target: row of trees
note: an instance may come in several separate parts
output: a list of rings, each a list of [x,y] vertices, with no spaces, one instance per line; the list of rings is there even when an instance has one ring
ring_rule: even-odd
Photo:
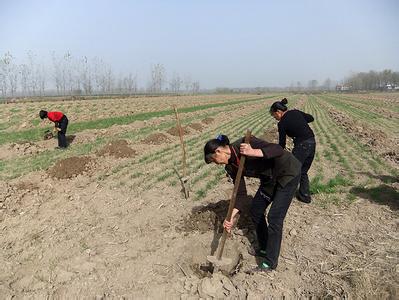
[[[394,89],[395,87],[399,87],[399,72],[394,72],[389,69],[387,69],[380,72],[374,71],[372,70],[368,72],[353,73],[348,77],[340,81],[336,81],[328,78],[321,83],[314,79],[308,81],[307,85],[303,85],[299,80],[296,84],[292,83],[288,89],[291,91],[325,91],[340,90],[343,88],[346,90],[379,90]]]
[[[137,75],[133,75],[132,73],[115,75],[111,66],[99,58],[75,57],[69,52],[59,56],[54,53],[51,54],[52,62],[51,66],[45,65],[39,62],[38,58],[33,52],[29,51],[25,62],[18,64],[16,59],[9,51],[0,57],[0,96],[5,97],[12,96],[41,96],[49,94],[64,95],[81,95],[104,94],[118,93],[123,94],[133,94],[139,92],[148,92],[155,93],[168,92],[179,93],[183,91],[187,93],[198,93],[200,89],[200,85],[198,81],[192,81],[190,76],[186,75],[183,80],[176,71],[168,80],[165,68],[162,64],[156,64],[151,66],[150,71],[150,77],[146,88],[139,88]]]
[[[344,85],[348,86],[353,90],[376,90],[387,89],[387,88],[391,89],[399,85],[399,72],[393,72],[392,70],[386,69],[381,72],[373,71],[369,71],[368,73],[364,72],[357,73],[353,74],[344,80]]]

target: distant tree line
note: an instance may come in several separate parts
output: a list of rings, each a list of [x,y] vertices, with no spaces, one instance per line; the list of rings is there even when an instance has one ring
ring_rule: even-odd
[[[155,64],[150,67],[150,76],[146,88],[139,88],[138,83],[138,75],[132,73],[116,75],[109,64],[105,63],[102,59],[96,57],[91,59],[87,57],[74,57],[69,51],[60,56],[53,52],[51,55],[52,61],[51,65],[45,65],[39,62],[38,57],[30,50],[24,63],[18,63],[15,57],[9,51],[0,57],[0,97],[29,96],[60,95],[84,95],[107,94],[133,94],[138,92],[161,93],[167,92],[178,93],[198,93],[200,90],[200,82],[191,80],[190,75],[185,75],[183,79],[178,73],[174,72],[172,76],[168,79],[165,68],[161,63]]]
[[[369,71],[368,73],[364,72],[357,73],[350,76],[344,80],[344,85],[348,86],[352,90],[379,90],[394,89],[395,87],[399,87],[399,72],[393,72],[392,70],[386,69],[381,72],[373,71]]]
[[[399,90],[399,72],[395,72],[389,69],[387,69],[380,72],[374,71],[355,73],[352,74],[343,80],[335,81],[328,78],[321,84],[315,79],[309,80],[307,86],[303,86],[299,80],[295,83],[297,84],[291,83],[290,87],[286,88],[287,90],[296,92],[301,91],[331,91],[336,90],[340,91],[381,90]]]

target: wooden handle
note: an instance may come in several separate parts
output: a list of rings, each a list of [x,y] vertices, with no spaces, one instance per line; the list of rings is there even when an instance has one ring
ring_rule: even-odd
[[[228,211],[226,216],[226,220],[230,220],[232,215],[233,210],[235,205],[237,195],[244,167],[245,161],[245,155],[241,155],[238,171],[236,176],[235,181],[233,192],[229,205]],[[217,254],[217,259],[220,260],[222,256],[224,248],[224,246],[227,236],[227,232],[224,228],[224,231],[221,239],[220,244],[219,250]],[[245,136],[244,143],[250,144],[251,131],[248,129]]]
[[[179,134],[182,149],[182,153],[183,171],[183,177],[185,177],[187,176],[186,159],[186,152],[183,137],[183,132],[180,121],[177,109],[177,107],[173,105],[176,118],[177,126],[177,127]]]
[[[227,220],[230,220],[232,215],[233,210],[235,205],[236,199],[237,194],[243,171],[246,158],[243,154],[240,159],[240,162],[237,174],[235,180],[235,182],[232,196],[230,202],[228,211],[226,217]],[[251,131],[247,130],[244,141],[244,143],[248,144],[250,143]]]

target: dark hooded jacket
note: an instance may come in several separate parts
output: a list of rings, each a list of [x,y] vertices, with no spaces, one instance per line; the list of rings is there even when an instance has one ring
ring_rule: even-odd
[[[265,192],[271,196],[275,185],[278,184],[283,187],[295,177],[300,174],[301,164],[291,153],[283,149],[280,145],[267,142],[252,136],[250,142],[251,147],[254,149],[261,149],[264,157],[246,157],[243,173],[243,176],[250,177],[259,178],[261,182],[261,186]],[[238,167],[241,156],[240,151],[240,144],[244,142],[244,138],[241,138],[229,145],[231,152],[231,156],[228,163],[225,167],[226,172],[231,176],[234,182],[238,171]],[[239,199],[246,194],[245,180],[242,178],[239,189],[236,204],[236,208],[240,210],[243,205]]]

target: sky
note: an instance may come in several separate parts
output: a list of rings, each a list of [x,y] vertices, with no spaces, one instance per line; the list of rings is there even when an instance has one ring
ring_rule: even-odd
[[[201,88],[274,86],[279,87],[294,85],[300,80],[305,86],[309,80],[316,79],[321,83],[327,78],[340,80],[354,72],[389,69],[399,72],[399,0],[339,0],[335,1],[313,0],[248,1],[228,0],[157,0],[128,1],[116,0],[0,0],[0,56],[9,51],[20,63],[27,59],[27,51],[32,51],[45,65],[52,66],[51,52],[61,55],[69,51],[75,57],[98,57],[113,67],[114,73],[135,73],[143,85],[148,78],[151,65],[159,63],[164,65],[168,77],[175,72],[182,76],[189,75],[200,82]]]

